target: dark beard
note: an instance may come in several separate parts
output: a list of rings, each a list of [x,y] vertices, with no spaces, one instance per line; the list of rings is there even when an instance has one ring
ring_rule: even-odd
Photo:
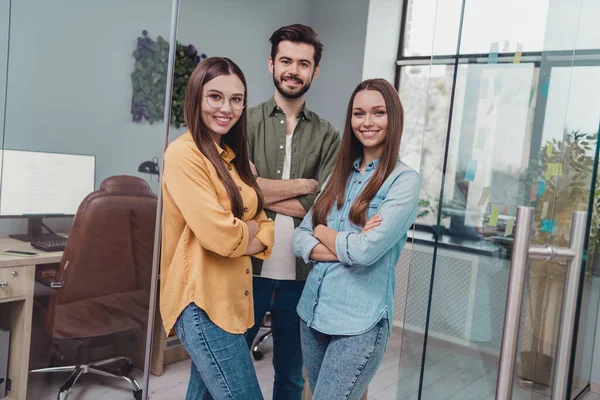
[[[274,74],[273,77],[273,81],[276,88],[281,95],[289,99],[295,99],[299,98],[305,94],[309,89],[311,85],[311,83],[305,84],[296,92],[291,92],[291,93],[283,88],[279,81],[276,78]]]

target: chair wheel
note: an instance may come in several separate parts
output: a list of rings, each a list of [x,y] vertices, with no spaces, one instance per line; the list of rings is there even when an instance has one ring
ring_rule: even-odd
[[[135,400],[141,400],[142,398],[143,391],[141,389],[139,390],[135,390],[133,391],[134,397]]]
[[[264,357],[264,353],[261,351],[257,351],[259,350],[251,352],[253,353],[253,358],[257,361],[259,361],[263,359]]]

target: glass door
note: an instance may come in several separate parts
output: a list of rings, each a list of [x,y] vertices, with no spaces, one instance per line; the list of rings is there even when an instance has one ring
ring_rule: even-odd
[[[533,0],[527,10],[517,1],[479,0],[412,0],[405,3],[401,52],[398,63],[398,89],[407,110],[401,157],[419,168],[422,178],[421,209],[410,245],[403,257],[411,259],[405,287],[400,286],[396,303],[402,318],[403,336],[396,399],[492,399],[496,397],[512,255],[515,245],[515,226],[518,206],[533,208],[530,246],[569,247],[573,212],[590,210],[594,203],[600,99],[599,95],[600,42],[591,22],[600,16],[600,6],[588,0]],[[551,398],[557,375],[558,345],[562,328],[568,265],[557,258],[551,261],[533,259],[527,265],[519,320],[512,393],[512,399]],[[595,294],[588,261],[587,274],[575,298],[572,337],[588,349],[593,345],[598,298]],[[576,395],[589,382],[592,350],[572,349],[568,384]],[[586,324],[576,330],[583,320],[576,318],[581,303]],[[585,226],[596,223],[596,214],[591,212]]]

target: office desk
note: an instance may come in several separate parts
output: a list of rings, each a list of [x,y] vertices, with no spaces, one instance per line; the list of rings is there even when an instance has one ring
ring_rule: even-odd
[[[0,393],[0,400],[26,400],[26,396],[31,333],[35,273],[35,266],[40,264],[59,263],[62,257],[62,252],[42,252],[32,248],[30,244],[7,237],[0,237],[0,252],[7,250],[16,250],[29,251],[39,253],[34,257],[27,257],[0,255],[0,326],[10,330],[10,343],[8,377],[11,383],[11,389],[5,398]]]

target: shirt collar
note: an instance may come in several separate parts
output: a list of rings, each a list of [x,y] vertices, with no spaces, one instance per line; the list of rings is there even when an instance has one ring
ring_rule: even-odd
[[[275,101],[275,97],[273,95],[267,102],[267,109],[269,113],[269,116],[273,117],[279,113],[283,113],[283,112],[276,103]],[[299,116],[303,116],[302,117],[307,120],[310,120],[310,111],[306,106],[306,102],[303,106],[302,110],[300,111]]]
[[[219,146],[216,142],[214,142],[217,149],[222,158],[228,163],[229,163],[235,158],[235,154],[231,148],[227,145],[223,143],[223,147]]]
[[[377,158],[379,159],[374,160],[367,164],[366,169],[366,171],[370,171],[374,170],[377,166],[381,158]],[[354,165],[353,165],[355,169],[356,170],[360,172],[360,167],[362,160],[362,155],[361,155],[354,161]]]

